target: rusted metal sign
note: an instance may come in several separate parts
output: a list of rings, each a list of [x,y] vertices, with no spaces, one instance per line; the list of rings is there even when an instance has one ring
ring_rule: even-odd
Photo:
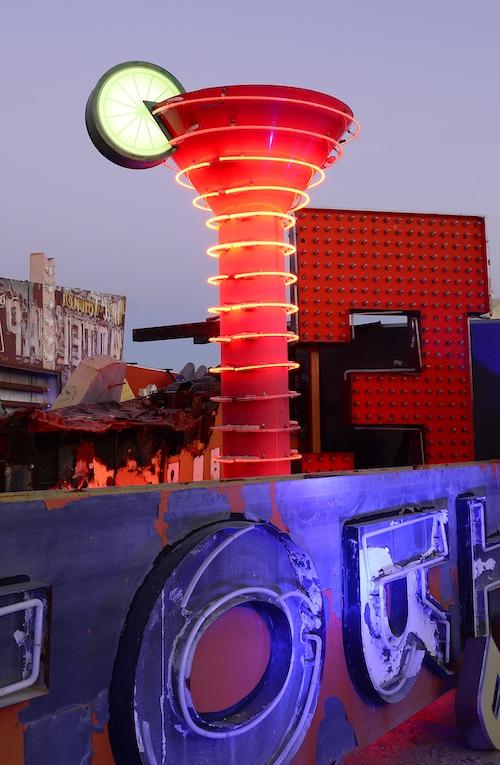
[[[26,281],[2,279],[0,281],[0,363],[16,366],[27,366],[39,369],[53,369],[61,372],[62,382],[66,380],[83,358],[93,355],[107,355],[119,360],[122,356],[126,298],[121,296],[78,289],[52,288],[52,292],[46,297],[43,285]]]

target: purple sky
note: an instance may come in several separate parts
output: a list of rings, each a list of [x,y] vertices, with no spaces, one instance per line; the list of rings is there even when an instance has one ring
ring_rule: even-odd
[[[361,138],[347,147],[343,159],[312,194],[313,206],[468,213],[487,216],[493,290],[500,294],[500,151],[499,146],[500,0],[362,0],[350,4],[333,0],[257,0],[169,1],[93,0],[77,3],[66,0],[28,0],[3,4],[0,25],[0,50],[3,102],[0,132],[3,151],[0,179],[0,275],[20,279],[28,277],[28,252],[42,250],[55,259],[58,284],[119,293],[127,295],[126,359],[150,365],[180,367],[189,358],[199,363],[217,360],[217,348],[183,342],[132,344],[132,327],[205,319],[207,306],[216,303],[216,290],[205,283],[215,264],[203,253],[215,237],[204,225],[204,215],[192,207],[190,193],[175,184],[170,170],[130,171],[111,164],[98,154],[87,137],[83,111],[91,89],[105,70],[123,60],[142,59],[160,64],[177,76],[188,90],[206,86],[253,82],[283,83],[327,91],[350,104],[362,125]]]

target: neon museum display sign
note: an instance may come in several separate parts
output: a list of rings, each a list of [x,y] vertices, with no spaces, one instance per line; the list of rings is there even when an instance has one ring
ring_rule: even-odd
[[[175,179],[183,186],[196,191],[195,207],[213,212],[206,226],[218,232],[219,241],[207,253],[219,263],[219,272],[208,281],[219,289],[220,302],[209,311],[220,316],[220,334],[211,340],[221,346],[222,364],[212,370],[221,376],[222,448],[220,459],[224,479],[289,474],[291,462],[300,457],[290,446],[290,435],[298,425],[289,419],[288,401],[297,394],[288,388],[288,372],[298,365],[288,359],[287,344],[299,338],[287,328],[287,316],[299,310],[288,298],[287,288],[297,280],[285,261],[296,252],[286,233],[294,224],[293,212],[309,203],[308,190],[324,179],[325,169],[341,156],[344,144],[358,135],[359,127],[349,107],[333,97],[297,88],[269,86],[229,86],[186,93],[178,80],[161,68],[144,62],[128,62],[112,69],[101,78],[89,100],[86,115],[88,131],[97,149],[114,163],[138,170],[164,163],[171,156],[178,166]],[[471,747],[500,748],[500,655],[491,634],[491,616],[500,613],[500,539],[487,531],[486,496],[460,495],[452,512],[447,501],[435,501],[346,520],[342,528],[342,632],[348,669],[357,692],[374,705],[400,703],[411,691],[424,664],[454,686],[456,659],[466,638],[465,657],[457,692],[457,715]],[[267,604],[289,650],[289,666],[276,665],[275,698],[260,699],[249,722],[230,721],[219,727],[197,715],[185,690],[190,651],[197,635],[175,613],[183,639],[171,636],[179,655],[170,668],[170,680],[179,691],[177,702],[185,726],[208,739],[237,738],[268,717],[292,683],[293,662],[303,662],[299,673],[296,730],[272,761],[287,762],[300,742],[307,719],[316,703],[325,647],[325,621],[314,564],[303,551],[311,577],[297,576],[296,586],[282,593],[230,591],[223,598],[250,598]],[[457,560],[461,604],[444,605],[438,593],[440,573],[453,570]],[[265,532],[265,523],[234,530],[227,526],[228,540]],[[212,562],[231,543],[214,536],[208,561]],[[295,573],[297,553],[281,543],[278,556],[287,556]],[[201,576],[196,573],[183,584],[192,596]],[[307,630],[295,628],[299,614],[307,613]],[[139,724],[140,709],[129,728]],[[269,545],[278,544],[269,530]]]

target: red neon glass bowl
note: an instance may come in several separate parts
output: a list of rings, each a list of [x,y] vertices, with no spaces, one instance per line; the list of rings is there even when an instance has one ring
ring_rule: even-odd
[[[322,167],[354,121],[352,110],[345,103],[331,96],[311,90],[286,86],[264,85],[236,85],[208,88],[183,94],[159,104],[154,111],[175,146],[175,160],[180,168],[222,157],[241,155],[287,157],[307,161]],[[303,189],[308,185],[311,175],[310,168],[294,164],[253,162],[226,162],[199,169],[191,175],[191,180],[200,194],[235,186],[270,184]],[[255,193],[210,198],[209,205],[218,214],[255,208]],[[290,210],[293,201],[289,193],[266,191],[264,203],[269,209]]]
[[[222,425],[223,437],[223,477],[229,478],[286,473],[290,471],[290,462],[299,456],[291,449],[290,433],[297,427],[289,420],[289,371],[295,367],[288,360],[287,314],[293,310],[286,292],[289,266],[287,259],[296,249],[287,242],[285,227],[290,212],[308,203],[306,189],[324,176],[323,168],[341,156],[341,141],[355,121],[349,106],[331,96],[299,88],[264,85],[242,85],[204,89],[179,95],[156,106],[152,112],[162,124],[174,149],[173,158],[181,170],[184,184],[191,185],[199,194],[195,204],[216,213],[219,243],[208,252],[218,259],[219,304],[210,311],[220,314],[221,362]]]

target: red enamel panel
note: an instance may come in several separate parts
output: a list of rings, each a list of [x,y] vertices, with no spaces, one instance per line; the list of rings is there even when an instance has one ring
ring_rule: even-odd
[[[346,471],[354,470],[354,457],[352,453],[346,452],[321,452],[317,453],[304,453],[302,457],[302,473],[308,473]]]
[[[349,342],[351,338],[350,314],[361,312],[392,312],[411,313],[418,317],[422,367],[410,373],[380,372],[351,373],[352,423],[363,426],[419,426],[423,432],[426,464],[474,460],[470,350],[468,321],[470,316],[489,311],[487,259],[484,219],[477,216],[310,209],[299,212],[297,226],[297,266],[300,339],[305,342]]]

